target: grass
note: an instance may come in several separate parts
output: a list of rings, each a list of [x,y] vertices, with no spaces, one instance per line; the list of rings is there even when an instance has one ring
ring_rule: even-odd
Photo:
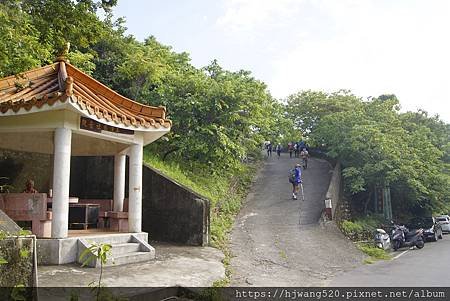
[[[364,260],[364,263],[369,264],[371,264],[378,260],[391,260],[392,258],[385,250],[381,249],[378,248],[369,243],[363,243],[359,242],[361,243],[356,243],[357,248],[369,256],[369,257]]]
[[[212,286],[221,287],[229,285],[230,277],[232,272],[230,267],[231,253],[229,246],[229,234],[232,228],[236,214],[238,213],[245,198],[259,165],[243,165],[241,170],[230,173],[222,173],[219,175],[212,175],[205,171],[205,167],[198,167],[194,169],[185,168],[177,163],[169,161],[164,161],[148,152],[144,152],[144,162],[179,183],[185,186],[200,195],[210,200],[211,204],[211,222],[210,226],[211,232],[211,246],[220,249],[225,255],[223,262],[226,272],[226,278],[215,282]]]
[[[372,264],[376,262],[371,258],[367,258],[365,259],[364,259],[363,263],[368,264]]]
[[[227,183],[226,179],[217,177],[211,178],[209,175],[205,177],[201,172],[192,172],[188,171],[178,164],[170,161],[162,161],[160,158],[152,156],[145,152],[144,158],[144,162],[156,169],[177,182],[182,184],[197,193],[205,197],[211,201],[211,207],[213,207],[222,196],[226,195],[226,189]]]

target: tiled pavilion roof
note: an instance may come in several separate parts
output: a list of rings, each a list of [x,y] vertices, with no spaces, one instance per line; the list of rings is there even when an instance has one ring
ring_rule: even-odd
[[[170,129],[171,121],[166,118],[166,107],[155,107],[144,105],[129,99],[117,93],[63,60],[55,63],[19,74],[0,79],[0,117],[11,110],[16,113],[23,109],[27,112],[34,108],[39,110],[47,103],[50,107],[57,102],[64,102],[69,101],[79,110],[87,114],[96,116],[99,120],[103,120],[121,125],[147,129],[164,127]]]

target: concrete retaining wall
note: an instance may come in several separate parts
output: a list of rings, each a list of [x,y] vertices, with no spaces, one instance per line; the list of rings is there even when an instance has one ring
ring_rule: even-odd
[[[339,162],[337,162],[334,168],[333,172],[328,189],[326,195],[326,199],[327,199],[331,200],[332,206],[332,216],[334,220],[339,220],[339,211],[338,207],[340,202],[339,202],[342,195],[341,182],[342,184],[341,167],[341,166]]]
[[[210,223],[210,202],[196,194],[187,188],[171,180],[150,167],[145,167],[143,171],[143,178],[144,182],[143,193],[143,230],[148,232],[151,238],[156,240],[176,242],[191,245],[208,245],[209,241]]]

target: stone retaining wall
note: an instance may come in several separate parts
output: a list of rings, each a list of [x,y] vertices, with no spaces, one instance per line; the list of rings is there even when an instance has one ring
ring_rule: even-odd
[[[0,239],[0,256],[4,263],[0,264],[0,287],[13,287],[18,285],[22,285],[26,287],[30,287],[37,286],[37,265],[35,249],[36,238],[32,235],[27,236],[11,236]]]
[[[33,235],[19,236],[21,228],[0,209],[0,287],[7,287],[12,288],[18,285],[22,285],[26,287],[38,286],[37,276],[36,237]],[[9,300],[9,294],[12,292],[2,289],[4,290],[0,290],[0,300]],[[8,298],[5,298],[5,293]]]

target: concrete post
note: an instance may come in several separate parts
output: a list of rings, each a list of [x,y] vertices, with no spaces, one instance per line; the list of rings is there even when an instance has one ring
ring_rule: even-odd
[[[114,211],[119,212],[123,211],[123,206],[125,194],[125,180],[126,158],[126,154],[116,154],[114,160]]]
[[[327,216],[328,219],[331,220],[333,219],[332,212],[332,199],[326,199],[325,202],[325,212]]]
[[[142,144],[136,144],[129,147],[129,202],[128,223],[130,232],[141,232],[142,220],[142,172],[143,148]]]
[[[55,129],[54,140],[54,154],[53,177],[52,220],[52,231],[51,238],[64,238],[68,236],[69,197],[70,175],[71,147],[71,143],[72,133],[70,129],[62,128]]]

